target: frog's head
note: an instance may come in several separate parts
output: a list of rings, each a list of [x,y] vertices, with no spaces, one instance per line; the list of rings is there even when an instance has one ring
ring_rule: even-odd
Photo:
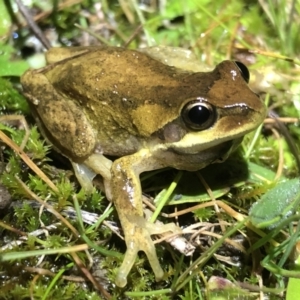
[[[258,96],[248,87],[249,75],[248,69],[242,64],[238,62],[224,61],[217,66],[212,72],[206,73],[196,73],[187,75],[182,82],[182,87],[186,88],[188,82],[190,86],[190,91],[186,91],[186,98],[178,104],[176,113],[176,105],[168,103],[164,106],[169,108],[164,110],[165,115],[160,110],[160,115],[171,120],[155,133],[164,144],[156,145],[156,149],[171,152],[175,152],[181,156],[188,155],[199,155],[200,152],[210,159],[202,158],[207,160],[207,164],[221,160],[227,157],[229,152],[239,144],[245,134],[253,130],[263,122],[266,113],[266,109],[263,103]],[[199,85],[200,81],[202,87],[199,91]]]

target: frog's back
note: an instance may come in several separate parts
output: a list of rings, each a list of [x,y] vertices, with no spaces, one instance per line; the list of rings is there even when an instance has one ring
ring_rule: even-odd
[[[152,58],[146,54],[137,51],[120,48],[106,47],[104,48],[93,48],[90,52],[58,65],[45,75],[52,79],[53,86],[68,97],[75,100],[85,111],[89,117],[99,128],[107,127],[107,123],[114,123],[114,127],[119,127],[133,135],[143,136],[147,137],[159,128],[177,118],[183,102],[189,97],[196,97],[199,93],[199,86],[197,89],[197,83],[188,81],[184,82],[183,78],[189,77],[190,73],[166,65]],[[141,130],[140,124],[136,125],[138,115],[147,118],[147,130]],[[205,89],[209,86],[204,82]],[[207,92],[201,88],[201,92]],[[103,117],[103,121],[98,119]]]

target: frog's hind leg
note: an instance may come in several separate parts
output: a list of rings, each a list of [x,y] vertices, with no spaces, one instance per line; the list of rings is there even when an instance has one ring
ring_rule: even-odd
[[[93,185],[92,181],[97,174],[101,175],[103,177],[105,193],[107,198],[111,201],[111,193],[110,184],[111,176],[110,169],[113,162],[101,154],[95,153],[89,156],[86,160],[79,164],[71,161],[76,177],[84,190],[91,193],[93,189]]]

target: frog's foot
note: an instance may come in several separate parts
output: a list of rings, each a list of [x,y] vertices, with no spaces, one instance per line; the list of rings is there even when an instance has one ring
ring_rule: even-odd
[[[124,287],[127,283],[127,277],[131,269],[135,262],[137,255],[138,251],[144,251],[148,259],[157,281],[162,280],[164,273],[159,262],[157,256],[154,243],[151,238],[151,235],[156,234],[160,234],[168,232],[176,232],[180,233],[180,229],[176,225],[172,223],[166,224],[154,224],[147,221],[141,216],[126,216],[126,227],[123,222],[122,227],[126,230],[125,235],[125,239],[127,247],[127,250],[122,264],[118,271],[116,278],[116,284],[120,287]]]

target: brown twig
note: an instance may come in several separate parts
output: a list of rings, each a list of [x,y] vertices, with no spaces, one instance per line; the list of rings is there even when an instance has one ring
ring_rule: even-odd
[[[15,0],[15,1],[17,4],[19,9],[26,21],[28,25],[36,37],[40,40],[44,47],[48,50],[51,48],[51,44],[50,43],[41,30],[37,25],[28,11],[28,10],[22,2],[21,0]]]

